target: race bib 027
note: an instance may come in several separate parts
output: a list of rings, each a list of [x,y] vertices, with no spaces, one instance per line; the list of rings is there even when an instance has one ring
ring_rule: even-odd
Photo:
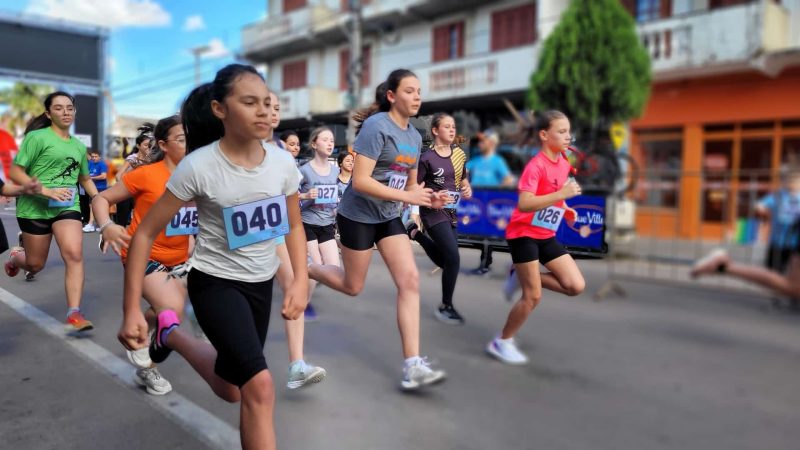
[[[320,185],[316,187],[318,194],[315,200],[314,204],[325,204],[338,203],[338,185]]]
[[[285,235],[289,233],[289,225],[285,194],[274,197],[229,207],[223,209],[223,215],[229,248],[232,250]]]

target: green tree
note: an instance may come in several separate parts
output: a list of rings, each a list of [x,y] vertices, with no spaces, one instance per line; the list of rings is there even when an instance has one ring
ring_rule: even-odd
[[[53,90],[51,86],[36,84],[28,84],[20,82],[16,82],[10,87],[0,91],[0,104],[5,104],[8,108],[3,114],[3,118],[7,121],[10,133],[20,136],[31,119],[44,112],[43,99]]]
[[[649,97],[651,77],[650,60],[637,35],[634,20],[618,0],[572,0],[555,29],[544,43],[537,70],[532,74],[528,96],[529,106],[536,111],[558,109],[568,115],[581,145],[589,149],[594,148],[601,133],[607,133],[611,123],[615,121],[627,121],[640,115]]]

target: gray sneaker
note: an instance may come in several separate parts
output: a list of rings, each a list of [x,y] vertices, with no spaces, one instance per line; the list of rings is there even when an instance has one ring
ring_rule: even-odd
[[[317,366],[309,365],[300,361],[296,361],[289,366],[289,375],[287,384],[287,388],[292,389],[296,389],[307,385],[319,383],[319,382],[323,381],[327,374],[325,369]]]
[[[164,395],[172,391],[172,387],[169,381],[162,377],[157,368],[153,367],[154,368],[147,368],[137,369],[134,374],[134,381],[141,386],[145,387],[148,394],[155,395]]]
[[[130,362],[139,369],[143,369],[148,368],[152,365],[152,361],[149,355],[149,349],[150,348],[146,347],[141,349],[132,351],[126,349],[126,354]]]
[[[400,386],[405,390],[414,390],[443,381],[447,375],[444,370],[432,370],[426,358],[419,358],[413,365],[404,367],[404,376]]]

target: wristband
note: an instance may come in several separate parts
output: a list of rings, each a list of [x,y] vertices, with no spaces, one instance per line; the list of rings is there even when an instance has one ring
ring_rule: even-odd
[[[112,220],[108,220],[105,224],[101,225],[98,229],[98,230],[101,234],[103,230],[108,226],[114,223]]]

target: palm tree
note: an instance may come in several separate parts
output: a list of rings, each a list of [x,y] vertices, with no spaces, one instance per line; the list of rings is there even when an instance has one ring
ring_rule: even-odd
[[[6,111],[2,113],[2,117],[7,124],[11,133],[16,136],[21,136],[28,122],[36,116],[43,112],[43,107],[42,102],[45,96],[53,90],[51,86],[36,84],[29,84],[21,82],[15,82],[11,87],[0,90],[0,104],[7,105]]]

